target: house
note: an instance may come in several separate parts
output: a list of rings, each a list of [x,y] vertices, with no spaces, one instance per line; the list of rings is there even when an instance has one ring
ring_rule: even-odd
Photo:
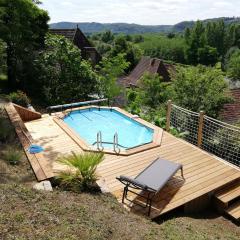
[[[118,81],[120,85],[127,87],[137,87],[139,79],[147,72],[151,73],[152,74],[158,74],[162,77],[164,82],[169,82],[171,81],[170,72],[175,69],[173,65],[171,64],[165,63],[163,60],[155,58],[151,58],[147,56],[143,56],[140,61],[137,65],[128,76],[120,78]]]
[[[221,117],[225,122],[233,124],[236,123],[240,122],[240,88],[232,88],[234,89],[230,89],[230,94],[232,97],[233,101],[232,103],[228,103],[224,105],[223,111],[221,113]]]
[[[100,55],[87,38],[83,33],[78,27],[75,29],[50,29],[50,33],[53,34],[61,35],[65,37],[71,41],[81,50],[82,56],[84,59],[89,60],[91,61],[93,65],[96,65],[101,60],[101,56]]]

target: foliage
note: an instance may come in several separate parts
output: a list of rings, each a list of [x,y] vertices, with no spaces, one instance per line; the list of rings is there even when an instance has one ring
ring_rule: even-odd
[[[17,85],[24,85],[24,82],[27,77],[30,71],[31,73],[34,54],[35,51],[41,49],[43,45],[45,33],[47,32],[48,28],[47,22],[49,19],[47,12],[41,9],[34,3],[30,0],[1,0],[0,5],[1,10],[0,13],[0,35],[2,39],[7,45],[7,59],[8,75],[9,87],[12,89],[16,89]]]
[[[97,180],[96,171],[97,166],[103,159],[104,154],[102,153],[92,153],[88,152],[80,154],[75,154],[73,151],[72,154],[68,156],[60,158],[58,161],[62,164],[67,166],[71,168],[70,170],[66,172],[66,171],[59,173],[61,174],[57,177],[59,181],[60,179],[61,184],[74,190],[80,189],[83,190],[89,189],[95,182]]]
[[[114,36],[111,31],[108,30],[108,31],[103,32],[101,35],[101,40],[106,43],[112,42],[114,40]]]
[[[8,120],[6,115],[5,110],[0,108],[0,142],[5,143],[12,139],[14,135],[14,129],[13,127]]]
[[[10,147],[4,152],[4,156],[3,156],[5,161],[9,163],[11,165],[17,165],[19,164],[22,157],[22,152],[16,149]]]
[[[6,74],[6,45],[0,38],[0,74]]]
[[[145,34],[143,35],[144,41],[143,41],[137,45],[144,51],[144,55],[155,57],[162,59],[176,62],[181,63],[185,63],[185,59],[184,50],[186,46],[185,43],[184,39],[179,35],[177,35],[173,38],[168,38],[166,35],[162,34]]]
[[[35,68],[38,72],[38,88],[42,90],[45,102],[49,104],[62,104],[68,102],[83,100],[87,99],[89,94],[93,94],[96,90],[97,76],[89,62],[82,59],[79,49],[75,46],[70,41],[65,38],[61,36],[51,35],[47,35],[45,42],[46,46],[46,50],[41,53],[35,63]]]
[[[99,65],[97,68],[99,75],[99,80],[98,84],[99,88],[99,94],[111,100],[120,94],[121,90],[120,86],[117,83],[117,78],[123,74],[126,68],[128,68],[129,64],[125,59],[125,55],[123,54],[118,54],[117,56],[110,58],[103,58]]]
[[[167,83],[163,82],[163,78],[157,74],[153,75],[149,73],[145,73],[143,77],[140,79],[138,84],[139,86],[138,90],[137,90],[139,95],[139,99],[141,99],[141,105],[147,106],[151,108],[156,108],[161,104],[167,101],[169,97],[169,90],[168,92],[169,83]]]
[[[120,35],[116,37],[113,43],[113,46],[109,54],[110,57],[114,57],[118,55],[119,54],[124,54],[125,60],[130,63],[128,69],[125,70],[128,71],[134,68],[134,67],[138,62],[140,59],[142,55],[142,52],[140,48],[127,40],[126,36],[122,35]]]
[[[225,82],[222,71],[216,68],[207,67],[199,65],[199,66],[183,68],[184,67],[178,67],[176,71],[172,76],[173,80],[173,98],[175,103],[180,106],[196,112],[203,110],[208,115],[212,117],[217,117],[224,104],[230,100],[226,93],[227,89],[227,85]]]
[[[240,24],[234,24],[226,25],[223,20],[218,20],[220,21],[215,21],[209,22],[205,24],[201,21],[197,21],[192,29],[187,28],[185,31],[185,40],[187,45],[186,52],[186,57],[187,63],[196,65],[200,63],[206,65],[212,65],[216,64],[220,60],[224,65],[224,57],[228,50],[234,46],[238,47],[240,43]]]
[[[145,108],[144,107],[152,109],[156,109],[160,107],[160,105],[164,103],[168,100],[170,92],[169,83],[167,83],[163,82],[163,78],[156,74],[145,73],[143,77],[140,79],[138,85],[140,86],[137,88],[128,90],[128,102],[131,109],[137,113],[139,112],[133,109],[141,108]]]
[[[30,100],[27,95],[23,92],[19,90],[17,92],[13,92],[8,95],[8,99],[12,102],[21,106],[26,107],[30,104],[31,101]]]
[[[229,62],[227,64],[227,73],[230,78],[234,80],[240,80],[240,51],[239,49],[233,53],[230,57]]]

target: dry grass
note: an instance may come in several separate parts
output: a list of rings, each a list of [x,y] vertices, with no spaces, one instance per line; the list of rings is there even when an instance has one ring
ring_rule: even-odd
[[[77,194],[69,192],[55,191],[51,193],[36,191],[30,189],[19,185],[0,185],[0,239],[52,239],[50,240],[59,239],[127,239],[135,240],[144,239],[185,239],[189,240],[214,239],[220,239],[224,240],[229,239],[239,239],[240,233],[240,229],[229,221],[211,214],[203,215],[204,219],[198,219],[198,216],[187,217],[181,216],[170,218],[160,224],[150,221],[127,212],[113,197],[106,195]]]

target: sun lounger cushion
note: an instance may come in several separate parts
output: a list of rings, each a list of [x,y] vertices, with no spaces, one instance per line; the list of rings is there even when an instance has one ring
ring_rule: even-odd
[[[178,170],[182,168],[182,165],[177,163],[162,159],[157,159],[150,165],[141,172],[135,179],[136,180],[147,186],[157,192],[164,186],[167,182]]]

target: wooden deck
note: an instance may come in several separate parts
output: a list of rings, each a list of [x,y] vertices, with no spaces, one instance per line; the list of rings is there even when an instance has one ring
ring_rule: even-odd
[[[150,218],[154,218],[173,209],[183,205],[197,198],[213,191],[235,180],[240,178],[240,171],[232,166],[212,155],[203,151],[196,147],[182,140],[175,137],[164,131],[163,133],[161,146],[135,154],[128,156],[121,156],[109,154],[105,154],[105,160],[99,165],[97,170],[102,182],[106,185],[110,192],[114,194],[117,198],[121,197],[123,187],[116,179],[120,174],[134,177],[155,159],[159,157],[183,164],[185,180],[184,182],[179,173],[169,181],[159,194],[153,204],[153,209]],[[65,168],[55,161],[59,156],[67,154],[72,151],[79,152],[83,151],[73,139],[57,125],[51,116],[46,116],[41,119],[25,123],[26,127],[30,133],[35,142],[41,145],[46,149],[43,155],[48,163],[46,167],[52,169],[52,174],[57,175],[58,171]],[[131,208],[131,211],[140,212],[144,213],[144,209],[135,206]],[[42,169],[46,168],[42,162]],[[141,202],[141,199],[136,200]]]

